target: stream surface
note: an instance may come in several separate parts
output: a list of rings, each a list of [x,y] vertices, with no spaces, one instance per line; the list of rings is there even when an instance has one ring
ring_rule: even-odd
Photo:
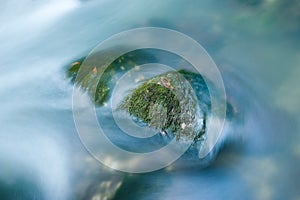
[[[300,199],[300,144],[300,88],[300,49],[299,45],[300,39],[300,4],[295,0],[280,4],[277,0],[233,0],[225,1],[215,0],[193,1],[104,1],[54,0],[32,1],[3,0],[0,4],[0,111],[0,199],[7,200],[53,200],[90,199],[95,200],[108,198],[119,199],[247,199]],[[225,126],[222,141],[215,149],[220,151],[215,159],[199,160],[189,156],[189,152],[172,165],[162,170],[145,174],[128,174],[115,171],[100,164],[88,153],[80,141],[74,124],[72,110],[72,96],[73,86],[66,77],[66,67],[75,60],[85,56],[104,39],[122,31],[143,26],[155,26],[174,29],[192,37],[204,47],[218,66],[223,78],[228,98],[238,115],[228,116]],[[100,109],[97,113],[111,126],[105,112]],[[123,140],[119,145],[130,149],[131,140]]]

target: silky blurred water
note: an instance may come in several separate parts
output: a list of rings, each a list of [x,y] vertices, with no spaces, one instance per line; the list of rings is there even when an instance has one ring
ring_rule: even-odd
[[[1,1],[0,26],[0,193],[0,199],[95,199],[113,198],[118,199],[300,199],[299,187],[300,183],[300,146],[297,142],[300,138],[299,116],[300,110],[299,96],[300,56],[299,40],[300,26],[299,2],[293,0],[286,3],[277,0],[183,1],[83,1],[71,0],[13,1]],[[210,165],[203,167],[203,161],[189,159],[188,153],[174,165],[160,171],[141,175],[129,175],[106,168],[94,160],[86,151],[80,142],[74,125],[72,113],[72,86],[65,76],[65,66],[86,54],[100,42],[112,35],[124,30],[145,26],[156,26],[174,29],[189,35],[203,45],[219,67],[224,80],[228,99],[234,105],[238,115],[227,121],[224,131],[227,141],[221,148],[218,156]]]

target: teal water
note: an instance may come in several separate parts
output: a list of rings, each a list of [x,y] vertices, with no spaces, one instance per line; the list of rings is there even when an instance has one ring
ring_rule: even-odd
[[[300,20],[298,1],[292,0],[287,3],[274,0],[186,1],[95,1],[58,0],[32,1],[21,1],[1,1],[0,26],[0,151],[0,199],[102,199],[114,197],[114,199],[300,199],[300,193],[298,189],[300,173],[299,168],[300,147],[298,143],[300,136],[299,118],[300,108],[299,98],[300,52],[299,46]],[[224,80],[228,98],[235,106],[241,120],[228,120],[224,130],[226,143],[222,146],[216,159],[207,166],[210,160],[200,161],[191,156],[188,152],[173,165],[161,171],[140,175],[130,175],[117,172],[102,166],[90,156],[79,141],[72,116],[72,86],[65,76],[65,66],[77,59],[84,56],[101,41],[114,34],[124,30],[145,26],[157,26],[178,30],[194,38],[206,49],[218,66]],[[127,146],[129,142],[125,140],[121,145]]]

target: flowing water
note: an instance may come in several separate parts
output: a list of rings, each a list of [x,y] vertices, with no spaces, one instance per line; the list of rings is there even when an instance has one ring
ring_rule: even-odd
[[[43,199],[47,200],[60,199],[103,199],[107,198],[122,199],[300,199],[299,187],[300,183],[299,158],[300,154],[299,99],[300,52],[299,43],[300,26],[299,3],[295,0],[286,3],[273,0],[263,0],[197,1],[104,1],[51,0],[37,1],[25,0],[21,2],[16,0],[8,1],[1,1],[0,26],[0,167],[0,199]],[[217,147],[220,151],[215,160],[204,162],[185,155],[179,161],[163,170],[146,174],[127,174],[108,169],[94,160],[81,144],[74,125],[72,111],[72,85],[65,75],[66,65],[85,55],[100,42],[112,35],[124,30],[144,26],[156,26],[174,29],[189,35],[203,45],[219,67],[224,80],[228,99],[232,103],[237,114],[227,119],[224,131],[224,144]],[[123,146],[131,146],[130,141],[124,141]]]

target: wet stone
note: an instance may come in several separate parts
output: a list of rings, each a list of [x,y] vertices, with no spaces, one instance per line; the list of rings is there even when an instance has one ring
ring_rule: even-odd
[[[206,84],[202,78],[203,77],[194,77],[199,75],[181,70],[179,72],[174,71],[159,75],[147,80],[129,93],[121,102],[118,107],[119,110],[123,110],[136,119],[138,119],[148,126],[161,132],[171,134],[178,140],[189,141],[197,141],[196,138],[200,138],[204,134],[203,127],[204,113],[208,112],[209,102],[201,102],[203,98],[203,94],[209,95],[208,91],[197,91],[194,83],[197,82],[197,84],[199,89],[199,84]],[[206,87],[206,85],[201,88],[202,89]]]

